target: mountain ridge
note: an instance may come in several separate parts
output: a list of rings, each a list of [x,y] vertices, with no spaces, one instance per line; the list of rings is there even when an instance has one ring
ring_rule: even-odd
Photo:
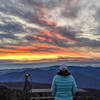
[[[52,80],[54,76],[58,72],[59,68],[59,65],[55,65],[57,66],[44,67],[38,68],[26,68],[18,69],[0,70],[1,74],[0,75],[0,82],[24,82],[25,74],[26,73],[28,72],[32,75],[29,78],[29,80],[35,83],[44,83],[51,84]],[[81,88],[89,88],[100,89],[100,67],[96,67],[88,66],[84,67],[76,66],[68,66],[68,68],[69,72],[73,75],[76,81],[78,87]]]

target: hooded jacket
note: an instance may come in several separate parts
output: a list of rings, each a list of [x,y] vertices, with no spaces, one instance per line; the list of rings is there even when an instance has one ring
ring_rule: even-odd
[[[76,82],[75,81],[73,77],[68,71],[63,71],[65,72],[61,71],[59,72],[58,72],[56,76],[54,76],[52,83],[51,89],[52,93],[52,94],[55,98],[55,100],[73,100],[73,96],[74,96],[77,90]]]

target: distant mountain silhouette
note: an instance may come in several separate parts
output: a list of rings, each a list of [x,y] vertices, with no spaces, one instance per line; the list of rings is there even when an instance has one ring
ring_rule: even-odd
[[[59,68],[59,65],[55,65],[57,66],[46,67],[38,68],[28,68],[18,69],[0,70],[0,82],[23,82],[24,80],[25,73],[27,72],[31,73],[31,75],[30,80],[34,83],[51,83],[54,76],[54,74],[55,76]],[[68,68],[72,75],[74,76],[78,86],[78,88],[89,88],[100,89],[100,67],[90,67],[92,66],[83,67],[69,66]]]

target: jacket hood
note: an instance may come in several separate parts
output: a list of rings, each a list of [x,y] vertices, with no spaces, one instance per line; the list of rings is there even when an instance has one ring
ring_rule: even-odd
[[[62,76],[66,76],[71,75],[67,70],[63,71],[60,71],[56,74]]]

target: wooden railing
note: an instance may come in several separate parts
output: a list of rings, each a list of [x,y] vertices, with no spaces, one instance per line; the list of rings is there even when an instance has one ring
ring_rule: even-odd
[[[51,90],[49,89],[33,89],[31,90],[32,94],[32,99],[35,100],[54,100],[54,98],[51,93]]]
[[[51,89],[32,89],[31,92],[32,93],[31,100],[54,100],[54,98],[51,93]],[[82,97],[77,94],[75,98],[73,99],[76,100],[93,100],[91,98],[87,96],[88,97]],[[78,92],[87,92],[85,90],[81,89],[79,89]]]

